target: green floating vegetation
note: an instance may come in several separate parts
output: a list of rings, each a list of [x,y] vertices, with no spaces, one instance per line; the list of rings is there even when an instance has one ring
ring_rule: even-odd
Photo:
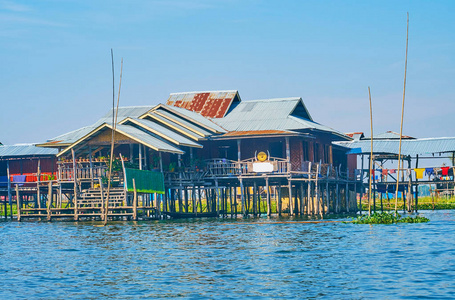
[[[405,223],[425,223],[431,221],[427,218],[422,216],[415,216],[401,217],[401,215],[393,213],[388,213],[384,212],[382,213],[374,213],[370,215],[363,215],[356,218],[352,220],[352,223],[357,224],[384,224]]]

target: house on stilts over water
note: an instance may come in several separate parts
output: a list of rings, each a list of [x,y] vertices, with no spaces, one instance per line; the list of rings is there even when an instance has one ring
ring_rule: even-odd
[[[257,216],[266,214],[313,215],[323,215],[331,213],[352,213],[357,211],[356,199],[360,190],[360,183],[355,177],[356,159],[349,160],[347,154],[349,148],[333,142],[352,140],[348,136],[314,121],[301,98],[285,98],[249,101],[242,101],[237,91],[172,93],[166,103],[154,106],[128,107],[119,108],[115,136],[113,179],[107,200],[108,159],[113,128],[111,112],[94,124],[52,139],[38,146],[58,149],[57,176],[48,186],[47,193],[41,193],[46,199],[47,210],[42,215],[47,218],[102,219],[106,214],[106,201],[108,219],[141,218],[223,216],[240,214]],[[21,203],[20,188],[17,197],[22,219],[27,217],[27,203]]]

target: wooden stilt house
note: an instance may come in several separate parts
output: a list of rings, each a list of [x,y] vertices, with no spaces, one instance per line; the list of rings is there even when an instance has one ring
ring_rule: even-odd
[[[356,212],[357,183],[354,179],[354,170],[349,170],[346,153],[349,149],[333,142],[352,140],[348,136],[314,121],[301,98],[286,98],[250,101],[242,101],[237,91],[172,93],[166,103],[151,107],[128,107],[120,110],[115,136],[115,156],[119,166],[116,186],[119,206],[131,207],[154,208],[158,215],[185,216],[223,215],[231,214],[256,215],[278,213],[321,215],[329,213]],[[77,198],[75,208],[89,206],[88,202],[103,201],[103,180],[106,176],[107,165],[104,161],[108,157],[112,126],[109,121],[113,115],[109,114],[95,124],[50,140],[40,146],[60,148],[59,179],[69,193],[67,198]],[[128,169],[135,168],[145,172],[145,177],[157,172],[162,175],[163,188],[156,193],[138,192],[128,186]],[[108,199],[113,206],[116,199]],[[149,187],[143,185],[142,190],[147,191]],[[136,217],[138,212],[130,212]]]

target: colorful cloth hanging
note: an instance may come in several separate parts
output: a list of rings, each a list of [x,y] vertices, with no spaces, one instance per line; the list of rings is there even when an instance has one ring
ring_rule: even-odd
[[[414,170],[416,174],[416,179],[421,179],[423,178],[423,174],[425,170],[425,168],[418,168],[414,169]]]
[[[388,174],[388,169],[382,169],[382,175],[384,175],[384,176]]]
[[[430,176],[435,174],[434,172],[434,168],[425,168],[425,175],[426,175]]]
[[[442,170],[442,174],[443,176],[447,176],[448,175],[449,167],[442,167],[441,170]]]
[[[391,174],[395,174],[396,173],[396,169],[389,169],[389,173]]]

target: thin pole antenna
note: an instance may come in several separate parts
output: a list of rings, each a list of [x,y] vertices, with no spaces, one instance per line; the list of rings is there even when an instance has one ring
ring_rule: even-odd
[[[404,110],[405,98],[406,79],[407,71],[407,67],[408,45],[409,23],[409,12],[407,12],[407,24],[406,45],[405,65],[404,80],[403,94],[402,105],[401,121],[400,132],[399,148],[398,159],[398,169],[396,187],[395,208],[395,214],[397,214],[398,198],[398,192],[400,176],[401,158],[402,133],[403,127]],[[402,195],[404,198],[403,194]]]
[[[368,87],[369,96],[370,112],[370,121],[371,137],[370,154],[370,158],[369,177],[369,195],[368,199],[369,215],[371,215],[371,208],[372,188],[372,168],[374,168],[373,161],[373,124],[372,109],[372,105],[370,87]]]

